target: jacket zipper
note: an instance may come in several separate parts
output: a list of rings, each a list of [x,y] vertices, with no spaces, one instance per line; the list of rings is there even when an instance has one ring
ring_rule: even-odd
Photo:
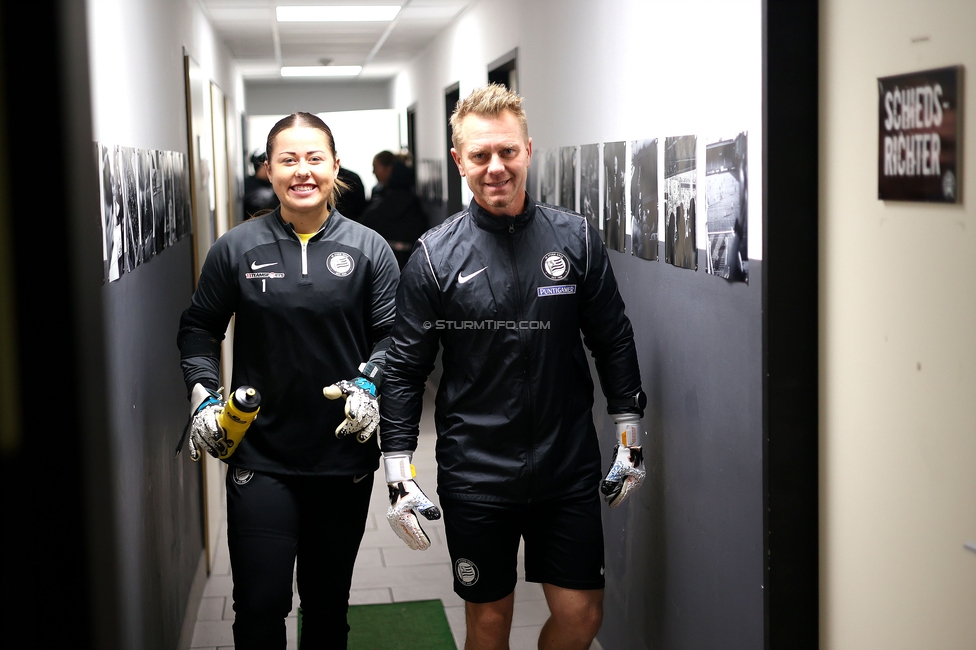
[[[302,254],[302,277],[307,279],[308,275],[307,247],[307,242],[302,238],[299,238],[301,244]]]
[[[526,453],[528,468],[528,478],[527,501],[531,503],[532,499],[532,476],[534,472],[534,455],[532,451],[534,442],[533,430],[533,403],[531,389],[526,381],[529,409],[528,436]],[[518,322],[521,323],[524,318],[524,314],[521,296],[521,285],[517,263],[514,240],[515,228],[514,224],[509,224],[509,247],[515,283]],[[529,375],[528,358],[525,352],[526,346],[521,329],[517,329],[520,346],[520,354],[523,366],[523,374],[527,379]]]

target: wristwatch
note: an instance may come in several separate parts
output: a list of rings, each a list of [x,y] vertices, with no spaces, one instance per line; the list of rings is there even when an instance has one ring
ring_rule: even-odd
[[[647,402],[646,394],[641,389],[637,394],[626,398],[607,398],[608,414],[622,413],[631,412],[635,410],[643,417]]]

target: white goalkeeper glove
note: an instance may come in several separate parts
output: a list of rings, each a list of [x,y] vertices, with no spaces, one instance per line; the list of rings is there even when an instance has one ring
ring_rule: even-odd
[[[639,443],[640,427],[640,418],[636,413],[612,414],[616,429],[616,443],[613,453],[613,459],[609,470],[601,485],[601,491],[610,508],[618,507],[633,492],[640,486],[645,476],[642,447]]]
[[[440,519],[441,513],[414,481],[415,471],[411,463],[412,453],[396,452],[384,455],[384,465],[389,491],[391,504],[386,517],[394,531],[412,550],[426,550],[430,545],[430,539],[421,526],[417,513],[429,520]]]
[[[191,406],[191,417],[189,428],[188,448],[192,460],[197,461],[201,457],[200,450],[205,450],[212,456],[217,459],[227,455],[227,447],[223,429],[218,424],[218,417],[223,409],[224,403],[220,392],[207,389],[197,382],[192,389],[190,398]]]
[[[323,393],[326,397],[333,400],[343,396],[346,398],[344,409],[346,416],[334,432],[339,439],[351,434],[356,434],[356,439],[360,442],[366,442],[376,430],[380,419],[377,395],[377,388],[381,380],[381,369],[370,361],[359,365],[360,376],[350,380],[342,380],[324,388]]]

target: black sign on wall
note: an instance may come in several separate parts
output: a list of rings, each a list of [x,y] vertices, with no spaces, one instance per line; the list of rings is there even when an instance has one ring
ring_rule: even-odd
[[[958,146],[961,141],[961,111],[959,106],[962,66],[953,66],[878,79],[879,99],[879,143],[878,198],[884,200],[896,200],[956,203],[960,198]]]

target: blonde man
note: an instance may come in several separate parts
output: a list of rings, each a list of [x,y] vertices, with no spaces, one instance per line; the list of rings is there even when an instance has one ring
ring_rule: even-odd
[[[519,543],[525,541],[525,580],[542,584],[551,615],[540,634],[539,648],[587,649],[601,626],[604,581],[600,489],[612,508],[623,502],[644,477],[638,434],[645,403],[632,331],[600,236],[576,212],[537,203],[524,190],[533,148],[520,96],[493,84],[460,101],[451,119],[454,161],[474,196],[468,207],[422,237],[402,273],[381,411],[382,449],[391,498],[390,523],[410,548],[424,549],[430,544],[416,514],[435,519],[440,514],[413,480],[411,458],[416,446],[424,386],[441,345],[443,370],[436,400],[438,488],[454,570],[454,589],[466,602],[467,650],[507,648],[513,613]],[[592,417],[593,385],[580,334],[593,355],[618,432],[613,464],[601,487],[600,448]]]

